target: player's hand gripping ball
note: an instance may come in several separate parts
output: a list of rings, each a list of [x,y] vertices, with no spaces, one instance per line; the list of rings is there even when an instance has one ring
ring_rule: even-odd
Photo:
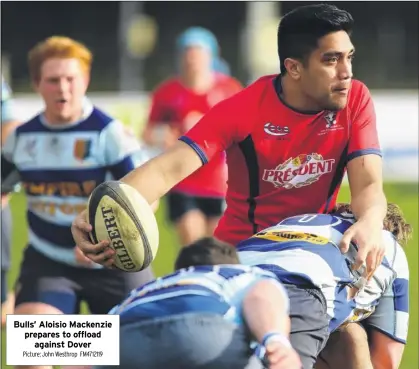
[[[157,254],[159,241],[158,225],[152,208],[139,192],[127,184],[117,181],[107,181],[96,187],[90,196],[88,201],[87,222],[92,225],[93,230],[90,234],[92,242],[96,244],[101,241],[108,240],[111,248],[116,251],[114,266],[127,272],[135,272],[143,270],[151,264]]]

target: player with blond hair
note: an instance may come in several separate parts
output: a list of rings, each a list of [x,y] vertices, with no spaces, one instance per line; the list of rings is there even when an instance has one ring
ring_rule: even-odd
[[[29,69],[34,88],[41,95],[45,105],[45,110],[17,128],[8,138],[3,148],[1,173],[3,182],[11,173],[17,172],[27,197],[27,217],[29,228],[29,242],[24,254],[16,289],[15,314],[78,314],[80,302],[84,299],[92,313],[105,314],[133,288],[152,279],[152,274],[149,270],[139,273],[127,273],[105,269],[76,254],[71,232],[71,224],[76,215],[85,208],[89,195],[96,186],[107,179],[119,179],[147,159],[136,138],[128,133],[121,123],[91,104],[85,96],[89,83],[93,55],[86,46],[67,37],[50,37],[36,45],[29,53]]]

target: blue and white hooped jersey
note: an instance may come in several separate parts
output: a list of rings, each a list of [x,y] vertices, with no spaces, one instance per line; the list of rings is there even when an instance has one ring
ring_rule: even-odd
[[[179,270],[174,273],[158,279],[135,289],[130,294],[123,302],[112,309],[108,314],[116,314],[120,315],[121,324],[171,315],[194,312],[220,314],[228,321],[238,324],[242,324],[242,304],[248,290],[257,282],[266,279],[277,285],[286,299],[286,292],[273,273],[256,268],[239,265],[220,265],[218,266],[197,266]]]
[[[27,196],[27,218],[29,226],[29,242],[33,247],[53,260],[75,266],[79,266],[74,257],[74,242],[71,232],[71,224],[76,215],[86,208],[87,200],[94,188],[105,180],[119,179],[148,159],[148,155],[141,147],[135,136],[129,133],[122,123],[109,116],[86,101],[82,119],[70,125],[61,126],[48,124],[42,114],[35,117],[17,128],[8,138],[2,150],[2,183],[17,172],[22,186]]]
[[[12,92],[9,86],[2,77],[2,81],[1,86],[2,84],[1,97],[1,124],[6,124],[17,119],[16,116],[14,102],[12,96]]]
[[[331,320],[330,325],[331,332],[347,321],[364,319],[373,314],[376,307],[385,296],[390,296],[394,301],[394,311],[390,312],[394,318],[395,332],[386,332],[400,340],[407,335],[408,309],[408,282],[409,276],[407,260],[403,249],[395,240],[391,233],[383,230],[386,252],[382,265],[378,267],[373,277],[353,300],[348,300],[346,285],[355,281],[360,273],[351,271],[349,266],[353,261],[356,254],[356,247],[352,244],[348,253],[343,255],[338,248],[343,234],[354,222],[353,216],[348,214],[308,214],[288,218],[276,225],[260,232],[254,236],[240,243],[237,247],[242,264],[256,266],[274,272],[281,282],[304,285],[311,285],[317,287],[322,291],[327,303],[327,311]]]

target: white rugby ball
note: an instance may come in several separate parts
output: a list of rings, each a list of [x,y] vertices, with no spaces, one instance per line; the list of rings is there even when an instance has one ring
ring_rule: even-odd
[[[139,192],[132,187],[119,181],[107,181],[95,188],[89,198],[87,220],[93,229],[90,235],[92,242],[97,243],[104,240],[109,240],[111,248],[116,251],[114,266],[126,272],[138,272],[149,266],[157,254],[159,241],[159,234],[157,222],[152,208]]]

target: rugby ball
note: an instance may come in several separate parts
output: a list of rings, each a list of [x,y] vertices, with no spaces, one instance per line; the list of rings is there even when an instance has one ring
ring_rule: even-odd
[[[87,220],[93,229],[89,236],[94,244],[104,240],[108,240],[112,249],[116,251],[114,266],[126,272],[138,272],[149,266],[157,254],[159,241],[158,225],[152,208],[140,193],[132,187],[119,181],[107,181],[96,187],[91,194],[88,200]]]

